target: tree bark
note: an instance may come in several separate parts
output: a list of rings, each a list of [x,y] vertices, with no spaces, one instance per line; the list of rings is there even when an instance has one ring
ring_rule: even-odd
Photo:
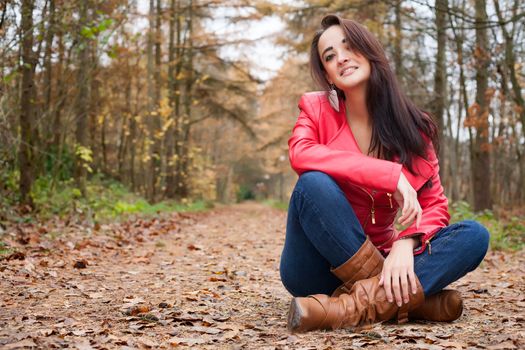
[[[177,160],[176,183],[176,198],[187,198],[189,194],[189,181],[188,177],[189,159],[189,147],[191,127],[191,119],[193,95],[193,23],[193,1],[190,0],[188,6],[187,28],[188,36],[186,43],[188,50],[186,54],[186,69],[185,91],[184,110],[179,127],[181,134],[179,147],[177,147]]]
[[[488,47],[487,29],[485,24],[488,20],[486,12],[486,0],[475,0],[476,30],[476,45],[475,49],[476,67],[476,102],[477,108],[475,118],[476,135],[475,138],[475,146],[471,156],[471,168],[474,181],[474,210],[492,209],[491,182],[490,155],[490,146],[488,137],[489,127],[489,122],[488,118],[489,114],[488,102],[486,96],[488,85],[488,70],[489,66]]]
[[[444,115],[446,103],[447,90],[446,69],[446,27],[448,4],[448,0],[436,0],[435,7],[435,22],[437,34],[437,44],[436,61],[434,81],[434,90],[433,113],[437,121],[439,130],[439,135],[440,139],[445,139]],[[445,160],[445,155],[447,148],[447,142],[444,142],[439,155],[441,160]],[[445,179],[444,175],[446,172],[446,167],[440,167],[440,176]]]
[[[78,51],[77,86],[77,96],[75,105],[76,119],[76,130],[75,135],[77,144],[75,148],[76,152],[75,163],[75,178],[77,186],[84,197],[86,194],[86,181],[87,175],[86,162],[78,154],[78,147],[87,148],[89,147],[88,141],[87,124],[89,101],[89,77],[88,73],[89,57],[89,41],[82,33],[82,29],[88,22],[88,3],[80,0],[78,34],[77,32],[79,45]]]
[[[33,51],[33,14],[34,2],[31,0],[22,0],[22,7],[21,30],[22,52],[22,79],[20,105],[20,115],[19,120],[20,124],[21,140],[19,148],[19,161],[20,179],[19,186],[21,203],[33,205],[32,199],[30,194],[35,174],[34,163],[35,165],[35,128],[34,103],[32,99],[35,93],[34,71],[36,63],[36,58]]]
[[[180,1],[175,0],[171,0],[170,5],[169,38],[169,49],[168,84],[169,104],[172,109],[171,114],[171,123],[166,135],[166,147],[167,151],[166,158],[167,163],[166,170],[166,186],[165,197],[174,199],[176,191],[176,177],[175,172],[177,160],[174,156],[176,154],[175,149],[178,138],[178,120],[180,116],[180,86],[178,76],[180,72],[182,59],[180,55],[181,33]]]
[[[395,10],[395,26],[394,49],[394,58],[395,70],[396,76],[400,84],[402,84],[404,75],[402,55],[403,55],[402,50],[402,25],[401,14],[402,0],[399,0],[395,2],[394,12]]]
[[[498,0],[494,0],[494,5],[499,22],[503,24],[500,25],[505,41],[505,64],[508,70],[512,87],[512,93],[513,100],[518,107],[518,111],[522,127],[522,135],[525,135],[525,103],[522,92],[522,88],[518,80],[516,69],[516,60],[514,44],[514,38],[515,26],[510,34],[503,23],[504,19],[500,9],[499,2]],[[518,191],[518,197],[521,203],[525,202],[525,190],[523,189],[525,186],[525,167],[520,161],[520,171]],[[519,141],[516,147],[517,147],[517,155],[519,160],[522,159]],[[516,1],[514,5],[514,12],[516,12],[518,1]]]

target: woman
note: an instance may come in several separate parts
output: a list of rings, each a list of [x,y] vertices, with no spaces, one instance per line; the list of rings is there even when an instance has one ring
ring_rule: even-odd
[[[322,20],[322,30],[315,35],[311,47],[310,61],[313,78],[328,92],[305,93],[299,102],[300,114],[288,144],[292,168],[300,175],[290,201],[285,245],[282,253],[280,271],[283,284],[293,296],[288,318],[288,327],[292,332],[360,326],[397,318],[398,322],[405,322],[409,319],[423,319],[437,321],[453,321],[461,315],[464,306],[458,291],[442,289],[478,266],[488,250],[489,234],[483,226],[471,220],[449,225],[448,203],[440,182],[438,161],[435,149],[437,129],[431,118],[415,106],[401,91],[379,42],[369,31],[356,22],[329,15]],[[398,232],[393,226],[399,208],[401,212],[397,221],[404,229]]]

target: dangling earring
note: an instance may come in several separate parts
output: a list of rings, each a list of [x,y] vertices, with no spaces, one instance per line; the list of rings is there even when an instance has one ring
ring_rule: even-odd
[[[330,90],[328,94],[328,98],[331,106],[333,107],[336,112],[339,112],[339,102],[337,92],[334,84],[330,84]]]

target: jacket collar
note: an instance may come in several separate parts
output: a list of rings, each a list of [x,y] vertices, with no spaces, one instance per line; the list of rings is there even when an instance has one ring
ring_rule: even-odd
[[[433,176],[434,168],[430,162],[419,156],[415,156],[412,163],[415,174],[411,173],[407,168],[403,167],[402,169],[403,173],[409,182],[416,191],[420,190],[423,185]],[[326,95],[324,97],[327,103],[324,104],[325,108],[329,110],[329,114],[335,118],[342,118],[342,130],[339,130],[330,143],[336,139],[342,134],[346,133],[351,137],[349,137],[351,144],[351,149],[357,152],[362,153],[352,132],[348,124],[346,117],[346,105],[342,99],[339,100],[339,112],[335,111],[328,102]],[[399,162],[399,157],[394,157],[393,161]]]

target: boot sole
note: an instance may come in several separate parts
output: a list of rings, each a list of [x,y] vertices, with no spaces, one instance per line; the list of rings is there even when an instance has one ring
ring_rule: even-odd
[[[296,298],[293,298],[291,302],[289,310],[287,323],[287,327],[290,332],[295,333],[303,331],[301,328],[302,324],[303,312]]]

